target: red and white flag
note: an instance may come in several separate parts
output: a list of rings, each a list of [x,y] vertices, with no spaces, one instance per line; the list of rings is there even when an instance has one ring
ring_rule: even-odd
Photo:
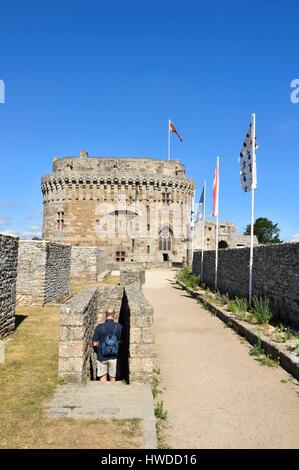
[[[173,123],[170,119],[169,121],[169,132],[172,132],[176,134],[180,140],[182,143],[183,141],[183,140],[181,136],[180,136]]]
[[[215,169],[213,185],[213,216],[216,217],[218,216],[219,196],[219,160],[217,159],[216,169]]]

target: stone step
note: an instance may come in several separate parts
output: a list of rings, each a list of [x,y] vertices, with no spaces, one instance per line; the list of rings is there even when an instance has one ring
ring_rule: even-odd
[[[48,412],[51,417],[66,417],[76,419],[129,419],[138,418],[142,420],[144,439],[144,448],[156,448],[157,445],[156,438],[154,408],[152,392],[150,384],[132,384],[128,385],[119,381],[114,383],[101,383],[98,381],[91,381],[86,384],[67,384],[58,387],[52,400],[48,407]]]
[[[111,271],[110,270],[106,270],[104,271],[99,274],[98,273],[97,280],[97,281],[101,281],[103,280],[110,275]]]

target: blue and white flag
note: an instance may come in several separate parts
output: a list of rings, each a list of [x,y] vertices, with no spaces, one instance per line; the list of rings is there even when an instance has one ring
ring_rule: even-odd
[[[243,146],[241,150],[239,160],[241,169],[240,172],[240,180],[242,189],[246,192],[248,191],[255,190],[257,186],[256,161],[255,156],[255,152],[252,152],[253,148],[252,143],[252,124],[250,124]],[[255,151],[259,148],[255,138]]]
[[[203,187],[202,193],[200,198],[199,203],[198,209],[195,221],[195,223],[202,221],[204,216],[204,212],[205,196],[205,188]]]

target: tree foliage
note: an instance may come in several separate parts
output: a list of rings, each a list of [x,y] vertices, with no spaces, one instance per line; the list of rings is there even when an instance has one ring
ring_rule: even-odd
[[[257,218],[254,224],[254,234],[257,238],[259,243],[263,244],[274,243],[280,243],[284,242],[279,238],[280,233],[280,229],[277,223],[274,223],[267,218],[261,217]],[[248,224],[245,230],[244,235],[250,235],[251,227],[252,225]]]

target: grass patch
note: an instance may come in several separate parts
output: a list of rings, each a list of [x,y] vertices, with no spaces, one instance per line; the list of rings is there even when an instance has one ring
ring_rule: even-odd
[[[116,285],[120,284],[120,276],[107,276],[106,278],[100,281],[93,281],[95,282],[90,281],[75,283],[77,282],[72,282],[70,285],[70,291],[72,295],[74,295],[78,293],[83,289],[89,287],[96,286],[100,286],[104,284],[107,285]]]
[[[109,276],[104,279],[100,282],[103,284],[116,285],[120,283],[120,276],[111,276],[113,275]]]
[[[0,443],[0,448],[114,448],[116,443],[119,448],[142,448],[142,435],[139,425],[128,420],[122,420],[117,422],[102,420],[75,420],[68,418],[50,418],[47,414],[45,406],[51,398],[56,388],[59,384],[57,375],[58,355],[58,336],[59,306],[46,306],[32,308],[22,307],[17,310],[17,321],[18,327],[12,335],[5,340],[6,351],[6,360],[4,364],[0,364],[0,420],[1,424]]]
[[[251,348],[249,354],[254,357],[256,361],[257,361],[262,365],[264,365],[270,367],[277,367],[279,364],[279,359],[275,359],[273,358],[269,355],[265,354],[263,349],[261,345],[261,340],[259,339],[257,343]]]
[[[262,355],[256,358],[256,360],[262,365],[264,365],[270,367],[277,367],[279,364],[279,360],[277,359],[275,359],[268,355]]]

